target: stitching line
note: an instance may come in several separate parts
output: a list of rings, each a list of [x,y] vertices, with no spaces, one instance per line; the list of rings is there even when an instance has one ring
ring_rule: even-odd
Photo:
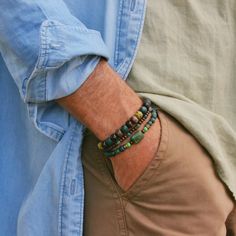
[[[66,183],[66,176],[68,164],[68,161],[71,154],[72,145],[75,135],[75,131],[76,127],[74,127],[70,139],[68,150],[66,154],[66,158],[64,162],[64,167],[62,177],[60,192],[60,197],[59,206],[58,225],[58,231],[59,235],[63,236],[62,227],[62,215],[64,208],[63,206],[64,202],[64,198]]]

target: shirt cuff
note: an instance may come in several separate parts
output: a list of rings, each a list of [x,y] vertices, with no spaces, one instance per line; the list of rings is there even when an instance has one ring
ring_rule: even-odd
[[[35,67],[29,78],[25,79],[23,84],[22,93],[25,102],[40,103],[56,99],[70,94],[77,90],[92,72],[98,63],[101,57],[109,59],[108,49],[104,43],[100,34],[98,31],[85,29],[78,26],[61,24],[60,22],[47,20],[43,22],[40,31],[40,47],[39,56]]]

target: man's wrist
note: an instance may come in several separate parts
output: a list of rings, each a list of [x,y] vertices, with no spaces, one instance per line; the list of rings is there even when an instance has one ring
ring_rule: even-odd
[[[97,136],[99,140],[104,140],[118,129],[140,108],[142,101],[139,97],[109,66],[105,61],[101,61],[94,71],[79,89],[73,94],[57,101],[77,119],[79,120]],[[124,190],[127,190],[144,170],[153,158],[154,155],[157,149],[160,135],[160,125],[156,121],[150,130],[145,135],[144,139],[137,145],[119,154],[119,156],[111,159],[117,181]]]
[[[105,60],[102,60],[90,76],[75,93],[57,101],[63,106],[74,116],[78,119],[96,135],[100,140],[104,140],[119,128],[140,108],[142,101],[134,91],[121,79],[117,73],[113,71]]]

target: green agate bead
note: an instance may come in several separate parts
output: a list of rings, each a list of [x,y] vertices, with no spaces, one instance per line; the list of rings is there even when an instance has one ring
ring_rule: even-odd
[[[125,125],[124,124],[121,128],[121,131],[125,134],[127,134],[129,132],[129,128]]]
[[[138,143],[143,139],[144,135],[142,132],[143,131],[139,131],[135,133],[130,139],[130,141],[136,144]]]
[[[131,143],[129,142],[125,144],[125,148],[127,148],[131,147]]]
[[[108,147],[112,145],[113,143],[113,142],[109,137],[105,142],[106,146],[108,146]]]
[[[148,131],[148,128],[146,127],[144,127],[143,131],[146,132]]]

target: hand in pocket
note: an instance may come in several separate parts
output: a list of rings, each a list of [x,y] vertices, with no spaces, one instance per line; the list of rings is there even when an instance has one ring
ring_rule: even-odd
[[[140,143],[134,145],[129,149],[112,158],[111,160],[115,176],[117,182],[122,189],[126,191],[132,186],[143,173],[155,156],[158,150],[159,145],[161,136],[161,128],[159,118],[156,121],[146,133],[143,139]]]

